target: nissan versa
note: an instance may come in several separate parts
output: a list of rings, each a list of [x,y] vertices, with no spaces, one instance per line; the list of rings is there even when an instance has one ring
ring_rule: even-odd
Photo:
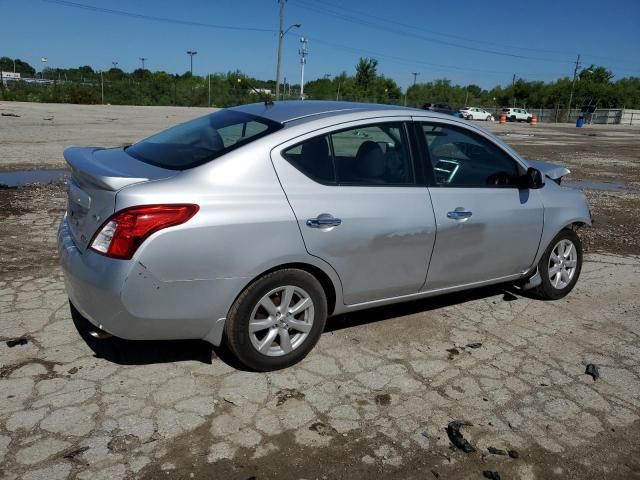
[[[264,371],[287,367],[301,360],[318,341],[328,316],[497,283],[513,283],[543,299],[559,299],[570,292],[579,278],[583,251],[575,229],[592,221],[584,194],[560,184],[568,170],[556,165],[523,160],[514,150],[483,129],[461,119],[429,111],[380,105],[336,102],[297,101],[246,105],[216,112],[172,128],[125,148],[68,148],[64,155],[73,172],[68,187],[68,208],[58,232],[59,251],[71,304],[99,331],[127,339],[203,339],[217,346],[223,342],[246,367]]]

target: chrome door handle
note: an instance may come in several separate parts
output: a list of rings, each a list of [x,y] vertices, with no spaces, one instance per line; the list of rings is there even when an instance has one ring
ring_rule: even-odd
[[[447,217],[453,219],[459,220],[468,218],[472,216],[472,212],[471,211],[463,210],[455,210],[447,213]]]
[[[306,225],[311,228],[326,228],[335,227],[341,225],[342,221],[341,219],[328,216],[319,216],[314,219],[309,219],[306,221]]]

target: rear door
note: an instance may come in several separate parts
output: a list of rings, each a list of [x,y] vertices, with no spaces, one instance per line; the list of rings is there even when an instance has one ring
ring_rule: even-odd
[[[273,164],[298,222],[308,252],[326,261],[338,274],[342,283],[345,304],[355,304],[418,292],[423,284],[435,237],[435,220],[427,189],[422,179],[422,172],[415,169],[406,124],[396,119],[361,122],[338,130],[327,129],[284,144],[272,151]]]
[[[518,189],[516,178],[525,171],[508,153],[491,140],[464,126],[441,122],[424,122],[417,125],[428,160],[426,168],[433,172],[430,190],[437,226],[437,235],[425,288],[431,290],[453,287],[500,279],[522,273],[531,268],[538,249],[543,227],[543,206],[538,190]]]

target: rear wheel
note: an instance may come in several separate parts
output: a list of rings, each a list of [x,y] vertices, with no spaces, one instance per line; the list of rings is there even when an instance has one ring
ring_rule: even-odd
[[[490,114],[489,116],[487,116],[485,120],[487,121],[491,121],[492,117]]]
[[[510,117],[510,121],[514,122],[515,120],[516,122],[516,117],[517,116],[513,115]]]
[[[580,275],[583,258],[582,244],[577,234],[572,230],[562,230],[551,242],[539,262],[538,269],[542,282],[533,292],[537,296],[542,299],[553,300],[563,298],[573,289]]]
[[[316,344],[324,328],[327,315],[327,304],[325,292],[317,279],[306,271],[295,269],[284,269],[266,275],[252,283],[238,298],[231,308],[225,324],[225,341],[230,350],[240,362],[251,369],[259,371],[270,371],[288,367],[302,360]]]

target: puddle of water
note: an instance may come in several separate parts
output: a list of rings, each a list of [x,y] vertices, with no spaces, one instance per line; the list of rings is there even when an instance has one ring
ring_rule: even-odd
[[[573,181],[564,183],[565,186],[581,190],[613,191],[622,192],[630,191],[630,188],[626,187],[625,185],[613,182],[598,181],[584,180],[575,180]]]
[[[0,187],[11,188],[16,188],[34,184],[43,184],[61,181],[70,175],[69,170],[57,169],[51,169],[49,170],[31,170],[7,172],[0,172]]]

